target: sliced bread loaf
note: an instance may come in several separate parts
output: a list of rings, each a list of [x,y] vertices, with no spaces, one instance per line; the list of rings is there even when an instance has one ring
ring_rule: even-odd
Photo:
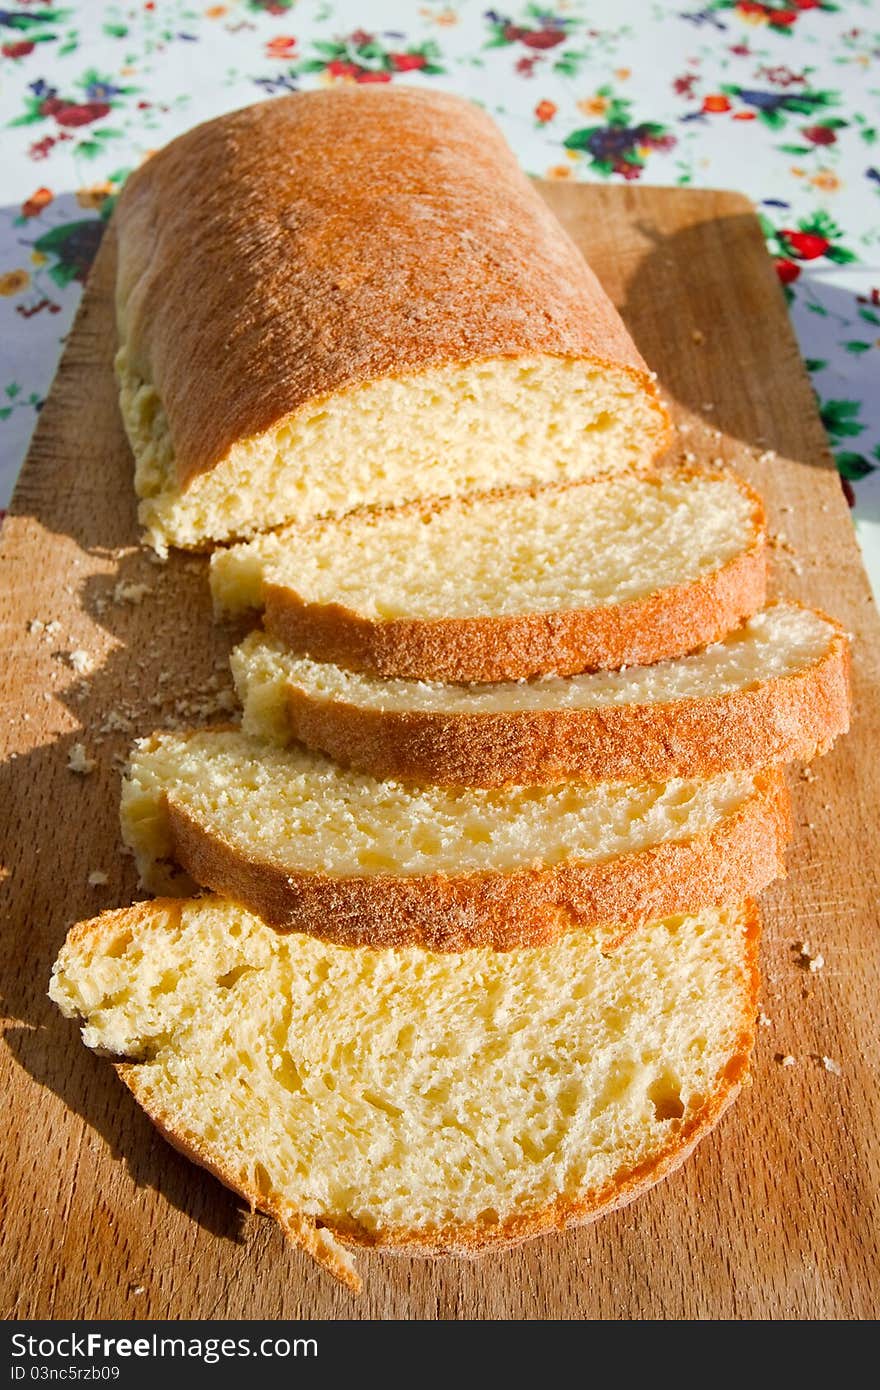
[[[121,817],[124,841],[134,851],[144,886],[156,893],[169,888],[168,861],[183,868],[192,881],[240,902],[280,931],[304,931],[345,945],[423,946],[448,952],[481,945],[503,950],[548,941],[573,927],[601,925],[609,948],[646,920],[742,899],[784,872],[782,850],[790,832],[787,794],[779,773],[730,773],[709,779],[637,785],[570,782],[550,788],[452,789],[375,780],[300,748],[276,749],[235,731],[209,731],[156,735],[137,744],[123,786]]]
[[[766,575],[763,508],[757,496],[735,476],[679,470],[536,492],[505,494],[351,515],[339,521],[289,528],[213,555],[210,583],[220,613],[265,606],[265,627],[294,650],[320,660],[387,676],[462,681],[494,681],[651,663],[718,640],[764,604]]]
[[[280,1224],[284,1232],[354,1290],[360,1282],[342,1242],[431,1255],[470,1255],[585,1222],[629,1201],[676,1167],[732,1101],[747,1072],[757,1009],[757,913],[751,904],[651,924],[609,956],[592,935],[574,931],[552,945],[503,955],[487,951],[442,956],[421,951],[348,951],[301,936],[281,936],[229,901],[208,897],[192,902],[161,900],[106,914],[72,929],[56,963],[49,994],[66,1015],[82,1019],[85,1044],[119,1059],[118,1075],[171,1142]]]
[[[549,784],[572,776],[597,781],[660,781],[812,759],[849,727],[848,642],[840,628],[821,614],[796,604],[779,603],[767,608],[721,642],[692,655],[629,670],[481,685],[460,685],[376,677],[292,654],[280,640],[255,632],[233,651],[231,661],[246,733],[282,744],[296,740],[372,775],[452,785],[491,787],[512,783]]]
[[[198,546],[313,516],[504,486],[544,484],[648,465],[668,438],[668,418],[652,376],[599,282],[517,163],[493,121],[474,105],[448,94],[402,88],[380,92],[360,86],[280,97],[202,124],[171,142],[130,177],[114,214],[119,250],[117,293],[121,409],[135,455],[141,518],[156,545]],[[192,197],[192,169],[200,170],[200,197]]]

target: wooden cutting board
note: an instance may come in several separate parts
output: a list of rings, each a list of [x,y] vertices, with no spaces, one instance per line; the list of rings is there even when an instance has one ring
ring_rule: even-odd
[[[686,428],[677,451],[731,462],[764,492],[775,534],[777,590],[822,606],[846,623],[855,639],[854,731],[805,779],[793,773],[796,828],[789,880],[764,895],[763,1008],[770,1023],[759,1028],[753,1085],[681,1171],[637,1203],[581,1231],[555,1235],[477,1262],[436,1262],[358,1254],[366,1292],[356,1300],[284,1242],[272,1222],[246,1213],[231,1193],[169,1149],[123,1089],[109,1064],[87,1052],[45,996],[51,965],[69,923],[136,897],[134,868],[120,853],[117,828],[118,765],[134,734],[223,712],[229,633],[212,628],[204,559],[178,556],[161,568],[139,547],[131,485],[132,463],[117,412],[113,377],[113,236],[102,247],[1,537],[3,762],[0,812],[5,920],[2,968],[8,1020],[0,1063],[6,1106],[0,1166],[5,1207],[0,1235],[3,1316],[55,1318],[869,1318],[880,1314],[878,1242],[880,966],[877,927],[880,784],[877,620],[844,500],[756,219],[744,199],[724,193],[547,185],[541,189],[598,271]],[[68,770],[68,757],[79,742],[96,765],[87,776]],[[816,973],[803,968],[797,947],[806,939],[826,962]]]

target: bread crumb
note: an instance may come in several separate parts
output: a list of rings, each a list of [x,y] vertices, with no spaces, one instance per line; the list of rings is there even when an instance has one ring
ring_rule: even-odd
[[[772,1019],[761,1009],[759,1012],[757,1020],[759,1026],[764,1027],[768,1027],[772,1026]]]
[[[129,1288],[132,1295],[137,1296],[143,1295],[146,1291],[144,1286],[140,1284],[135,1285],[130,1285]]]
[[[87,775],[93,771],[96,766],[96,761],[88,756],[83,743],[75,743],[69,751],[67,766],[69,770],[81,775]]]
[[[775,1059],[782,1067],[792,1067],[796,1065],[796,1058],[791,1054],[777,1054]]]
[[[54,637],[61,631],[61,623],[56,618],[47,622],[37,618],[33,618],[28,623],[28,630],[32,635],[45,637],[51,640]]]
[[[87,881],[88,885],[94,887],[106,885],[109,882],[107,873],[101,870],[96,869],[89,872]]]
[[[73,650],[69,655],[68,660],[70,665],[78,674],[83,675],[89,673],[93,668],[94,662],[92,656],[82,648]]]
[[[129,583],[121,580],[115,586],[113,592],[113,600],[117,603],[127,603],[138,606],[150,591],[150,585],[143,583]]]
[[[809,783],[816,780],[816,774],[809,765],[801,770],[800,775],[801,780],[803,780]]]
[[[820,952],[815,950],[808,941],[803,941],[797,946],[799,961],[803,968],[815,974],[825,966],[824,956]]]
[[[704,343],[705,339],[704,333],[699,329],[695,328],[692,332],[692,339],[695,344],[700,345]]]
[[[822,1055],[821,1060],[821,1064],[826,1071],[838,1076],[842,1076],[842,1069],[839,1063],[828,1056]]]
[[[707,412],[712,412],[715,408],[714,403],[708,402],[709,403],[703,403],[701,409]]]
[[[131,733],[132,727],[131,720],[124,716],[118,710],[111,710],[99,728],[98,733],[105,734],[119,732],[128,734]]]
[[[794,548],[788,539],[785,533],[781,531],[775,532],[771,531],[768,535],[768,540],[771,548],[781,550],[790,554],[794,554]]]

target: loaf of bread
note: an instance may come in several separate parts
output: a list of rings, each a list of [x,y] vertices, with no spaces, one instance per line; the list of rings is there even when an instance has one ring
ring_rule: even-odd
[[[647,465],[668,439],[668,418],[650,374],[607,295],[526,177],[490,117],[466,101],[443,93],[354,87],[282,97],[208,121],[174,140],[131,176],[117,205],[119,372],[122,413],[135,456],[141,519],[156,546],[200,547],[284,523],[415,499],[578,479]],[[199,196],[192,196],[193,171],[198,170]]]
[[[344,945],[403,946],[415,944],[446,952],[487,945],[502,950],[545,942],[576,926],[600,927],[609,949],[646,920],[735,901],[757,892],[784,871],[783,848],[790,834],[787,790],[779,773],[728,773],[710,779],[649,784],[571,782],[547,788],[453,789],[385,781],[347,770],[303,748],[277,749],[230,730],[156,735],[137,744],[122,788],[122,836],[135,855],[143,884],[149,891],[189,892],[195,883],[242,903],[280,931],[304,931]],[[168,861],[184,869],[190,880],[169,877]]]
[[[280,640],[255,632],[233,651],[231,661],[246,734],[282,745],[296,740],[375,777],[480,787],[550,784],[574,777],[600,782],[639,782],[698,777],[795,761],[807,762],[827,750],[849,724],[849,648],[846,634],[826,616],[797,604],[776,603],[761,612],[721,642],[689,656],[627,670],[479,685],[385,679],[292,654]]]
[[[747,1073],[757,1007],[757,914],[751,904],[654,923],[609,956],[591,935],[574,931],[550,946],[511,953],[344,950],[301,936],[281,936],[230,902],[208,897],[192,902],[161,900],[106,914],[72,929],[56,963],[49,994],[67,1016],[81,1018],[85,1043],[118,1059],[118,1074],[163,1133],[255,1207],[274,1216],[288,1235],[354,1290],[360,1285],[345,1245],[362,1245],[422,1254],[472,1255],[589,1220],[632,1199],[676,1167],[728,1106]]]
[[[763,605],[766,583],[764,514],[758,496],[732,475],[671,468],[651,477],[627,476],[531,493],[499,494],[355,514],[336,520],[289,527],[212,555],[211,580],[216,610],[227,614],[265,605],[265,627],[294,650],[348,668],[407,678],[464,681],[499,681],[655,662],[718,640]]]

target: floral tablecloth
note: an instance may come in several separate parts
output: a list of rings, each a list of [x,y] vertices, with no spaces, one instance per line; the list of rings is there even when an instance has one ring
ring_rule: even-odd
[[[3,196],[0,211],[0,506],[11,492],[107,217],[127,173],[152,151],[197,121],[265,97],[331,83],[405,83],[457,91],[483,102],[500,123],[527,172],[553,178],[725,187],[741,190],[757,204],[841,474],[854,505],[863,548],[880,592],[880,123],[880,0],[559,0],[551,6],[517,0],[405,3],[388,0],[152,0],[137,4],[84,0],[10,0],[0,11],[0,112]]]

